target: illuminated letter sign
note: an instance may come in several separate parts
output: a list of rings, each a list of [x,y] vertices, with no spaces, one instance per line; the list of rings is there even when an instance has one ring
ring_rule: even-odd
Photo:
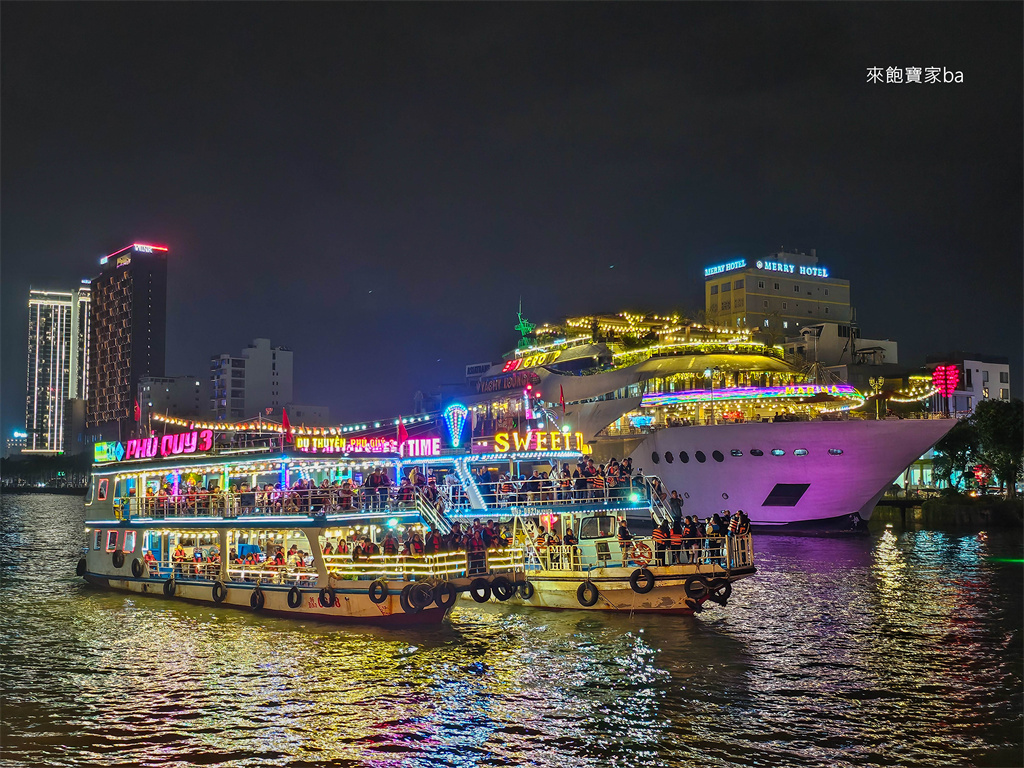
[[[479,393],[485,393],[524,388],[527,384],[534,385],[540,383],[540,377],[535,373],[528,371],[519,371],[508,375],[496,377],[478,382],[477,387]]]
[[[99,442],[94,445],[94,462],[98,463],[118,461],[125,455],[124,446],[119,442]]]
[[[544,432],[528,430],[525,436],[517,432],[503,432],[495,434],[494,439],[495,451],[499,453],[534,451],[539,452],[546,452],[566,450],[570,451],[574,450],[583,453],[591,453],[591,448],[584,441],[582,432],[564,434],[558,431]]]
[[[375,454],[395,454],[401,457],[429,457],[441,455],[440,438],[413,438],[400,442],[391,438],[348,438],[337,436],[295,436],[295,450],[307,453],[325,454],[342,453]]]
[[[746,263],[745,259],[740,259],[720,265],[709,267],[704,270],[705,277],[707,277],[745,267]]]
[[[135,251],[145,253],[153,253],[153,246],[146,245],[136,244],[133,246]]]

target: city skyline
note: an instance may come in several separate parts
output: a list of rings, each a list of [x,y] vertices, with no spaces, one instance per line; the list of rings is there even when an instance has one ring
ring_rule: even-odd
[[[675,5],[629,9],[629,34],[622,33],[623,9],[608,7],[451,8],[444,18],[427,7],[410,7],[397,19],[372,6],[255,10],[248,39],[221,35],[234,21],[230,7],[179,9],[21,6],[6,9],[3,33],[6,224],[3,234],[3,430],[22,429],[28,285],[61,288],[95,275],[97,257],[131,242],[170,242],[166,369],[171,375],[205,371],[211,356],[257,337],[269,338],[296,351],[295,379],[304,401],[327,404],[338,422],[410,410],[414,392],[462,379],[465,365],[495,358],[514,345],[517,302],[534,322],[608,310],[660,311],[703,308],[704,268],[738,257],[757,259],[777,250],[810,250],[850,287],[864,335],[897,339],[908,365],[959,347],[1010,357],[1013,395],[1021,395],[1020,78],[1017,6],[943,7],[923,17],[907,6],[711,7]],[[869,83],[869,67],[919,62],[963,72],[963,82]],[[159,26],[164,32],[130,68],[120,53],[135,31]],[[166,80],[169,64],[204,80],[196,87]],[[62,57],[42,56],[54,44]]]

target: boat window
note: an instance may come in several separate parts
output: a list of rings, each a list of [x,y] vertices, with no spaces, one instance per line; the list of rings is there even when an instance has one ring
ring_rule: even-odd
[[[755,456],[764,456],[763,452],[759,449],[751,449],[750,451],[750,455]]]
[[[124,536],[124,540],[122,550],[127,553],[134,552],[136,543],[136,531],[127,531]]]
[[[580,539],[593,539],[610,537],[617,534],[617,525],[614,517],[610,516],[589,517],[582,521],[580,532]]]
[[[660,462],[660,457],[659,453],[655,451],[656,452],[652,452],[651,456],[653,464],[659,464]]]
[[[100,478],[98,486],[98,493],[97,498],[99,501],[103,501],[107,499],[108,493],[108,484],[109,480],[106,478]]]
[[[680,451],[679,454],[680,461],[683,463],[688,463],[690,459],[688,453],[685,451]]]
[[[782,449],[777,449],[779,448],[775,449],[772,449],[771,454],[774,456],[781,456],[785,455],[785,451]]]
[[[103,530],[96,530],[94,537],[93,549],[98,551],[101,547],[103,534]]]
[[[653,521],[650,516],[645,518],[627,518],[627,525],[631,534],[635,538],[650,538],[653,533]],[[618,528],[616,527],[615,531],[617,535]]]
[[[706,455],[701,451],[695,451],[695,457],[698,462],[703,463],[706,461]]]
[[[723,454],[719,451],[715,449],[712,454],[713,459],[717,462],[723,462],[724,458]]]
[[[94,492],[95,480],[91,478],[87,486],[86,496],[85,500],[85,504],[88,505],[92,503],[93,499]]]
[[[669,451],[665,451],[665,458],[666,462],[670,464],[673,463],[674,459],[673,453]]]
[[[740,457],[744,456],[742,451],[737,449],[733,449],[730,454],[734,457]]]
[[[803,456],[808,455],[808,451],[805,449],[795,449],[794,451],[794,455],[799,456]]]
[[[809,487],[809,483],[799,484],[790,484],[778,483],[774,487],[761,506],[795,506]]]
[[[111,552],[117,548],[118,530],[107,530],[106,551]]]
[[[828,450],[828,454],[836,456],[844,454],[842,449],[835,448],[831,448],[829,449]]]

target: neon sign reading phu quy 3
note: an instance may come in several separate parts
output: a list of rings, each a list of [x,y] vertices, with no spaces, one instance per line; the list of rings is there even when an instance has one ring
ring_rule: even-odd
[[[213,445],[213,430],[207,430],[187,432],[147,438],[134,439],[127,441],[124,459],[137,459],[182,455],[211,450]]]

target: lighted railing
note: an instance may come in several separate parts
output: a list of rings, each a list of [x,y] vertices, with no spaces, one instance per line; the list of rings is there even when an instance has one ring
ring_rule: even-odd
[[[609,486],[607,477],[601,480],[589,479],[585,488],[575,490],[575,480],[570,479],[570,488],[562,487],[560,478],[556,478],[558,484],[552,484],[551,478],[535,480],[528,478],[524,481],[512,480],[476,483],[487,509],[504,509],[514,507],[534,507],[555,505],[584,504],[591,502],[604,504],[643,505],[647,503],[647,493],[642,485],[635,485],[627,480],[621,480]],[[462,514],[476,510],[470,503],[464,489],[460,486],[445,486],[442,499],[449,514]]]
[[[596,567],[620,567],[690,565],[709,566],[712,571],[745,568],[753,565],[752,535],[748,534],[710,537],[704,536],[684,538],[681,544],[674,545],[670,543],[660,546],[653,538],[635,537],[627,542],[603,542],[607,547],[598,547]],[[584,557],[584,548],[576,545],[552,545],[544,544],[535,546],[538,567],[545,570],[587,571],[595,566]]]

